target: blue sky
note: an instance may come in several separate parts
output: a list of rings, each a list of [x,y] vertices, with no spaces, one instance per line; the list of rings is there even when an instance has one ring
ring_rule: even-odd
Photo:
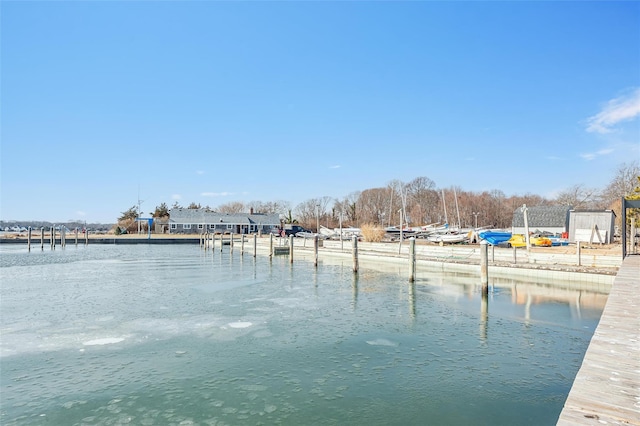
[[[576,184],[597,188],[606,186],[620,164],[640,158],[640,2],[498,2],[196,1],[0,2],[1,34],[1,220],[27,220],[113,222],[140,198],[146,214],[162,203],[198,203],[213,207],[235,201],[291,201],[291,205],[326,196],[340,199],[353,192],[426,176],[442,189],[454,185],[470,191],[501,189],[506,195],[533,193],[549,197]]]

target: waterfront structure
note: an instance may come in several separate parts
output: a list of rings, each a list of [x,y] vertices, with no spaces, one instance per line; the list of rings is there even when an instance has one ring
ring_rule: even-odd
[[[535,206],[531,207],[527,206],[528,225],[529,231],[535,233],[549,233],[555,235],[560,235],[568,231],[569,218],[569,214],[571,207],[567,206]],[[520,207],[514,211],[512,223],[512,234],[526,234],[525,228],[524,213]]]
[[[569,218],[568,238],[570,242],[583,241],[587,241],[591,243],[598,243],[609,244],[613,242],[616,216],[612,210],[571,210]]]
[[[177,208],[169,210],[169,233],[182,234],[225,233],[245,234],[254,233],[268,233],[272,229],[281,225],[279,214],[254,213],[253,211],[246,213],[223,213],[204,208],[198,209]]]

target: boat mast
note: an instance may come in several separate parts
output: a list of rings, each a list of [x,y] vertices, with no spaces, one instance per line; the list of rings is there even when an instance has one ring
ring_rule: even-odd
[[[458,222],[458,230],[462,229],[461,228],[461,223],[459,210],[457,198],[457,194],[454,186],[454,198],[456,207]]]
[[[445,199],[444,190],[442,190],[442,197],[444,213],[445,220],[445,224],[448,224],[447,212]]]

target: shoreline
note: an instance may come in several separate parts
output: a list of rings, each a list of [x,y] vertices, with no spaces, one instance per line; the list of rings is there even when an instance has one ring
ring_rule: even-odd
[[[499,256],[490,262],[490,267],[508,270],[550,271],[615,276],[622,261],[622,248],[620,244],[600,245],[581,243],[580,254],[585,264],[577,264],[577,244],[553,247],[532,247],[529,254],[524,248],[513,249],[503,248],[494,249]],[[480,244],[457,244],[444,246],[417,239],[416,244],[417,253],[416,258],[419,262],[466,267],[479,264],[478,256]],[[150,234],[127,234],[123,235],[103,234],[89,234],[88,243],[94,244],[200,244],[202,238],[197,234]],[[360,242],[358,248],[360,256],[377,258],[392,262],[401,262],[407,258],[409,245],[407,240],[402,246],[403,254],[398,253],[399,242],[370,243]],[[329,256],[351,256],[351,241],[345,241],[342,246],[338,241],[324,240],[319,249],[319,253]],[[6,233],[0,237],[0,244],[28,244],[28,236],[21,234],[14,234],[9,237]],[[293,246],[302,253],[313,253],[313,242],[295,237]],[[30,247],[50,246],[50,238],[45,232],[44,243],[39,235],[32,235]],[[262,253],[269,250],[269,234],[257,237],[257,249]],[[66,235],[66,245],[76,245],[75,234]],[[245,238],[245,251],[251,251],[252,234]],[[288,241],[275,237],[273,241],[274,246],[288,245]],[[85,245],[88,241],[82,234],[78,234],[77,245]],[[234,237],[234,244],[239,244],[240,237],[237,233]],[[56,246],[62,245],[60,237],[56,235]],[[229,234],[226,234],[224,245],[229,245]],[[517,262],[511,261],[517,257]]]

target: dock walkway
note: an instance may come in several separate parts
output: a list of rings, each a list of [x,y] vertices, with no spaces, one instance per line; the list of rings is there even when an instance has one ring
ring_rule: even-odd
[[[586,353],[581,367],[576,377],[558,421],[558,426],[581,425],[640,425],[640,255],[632,255],[624,259],[616,277],[600,320]]]

